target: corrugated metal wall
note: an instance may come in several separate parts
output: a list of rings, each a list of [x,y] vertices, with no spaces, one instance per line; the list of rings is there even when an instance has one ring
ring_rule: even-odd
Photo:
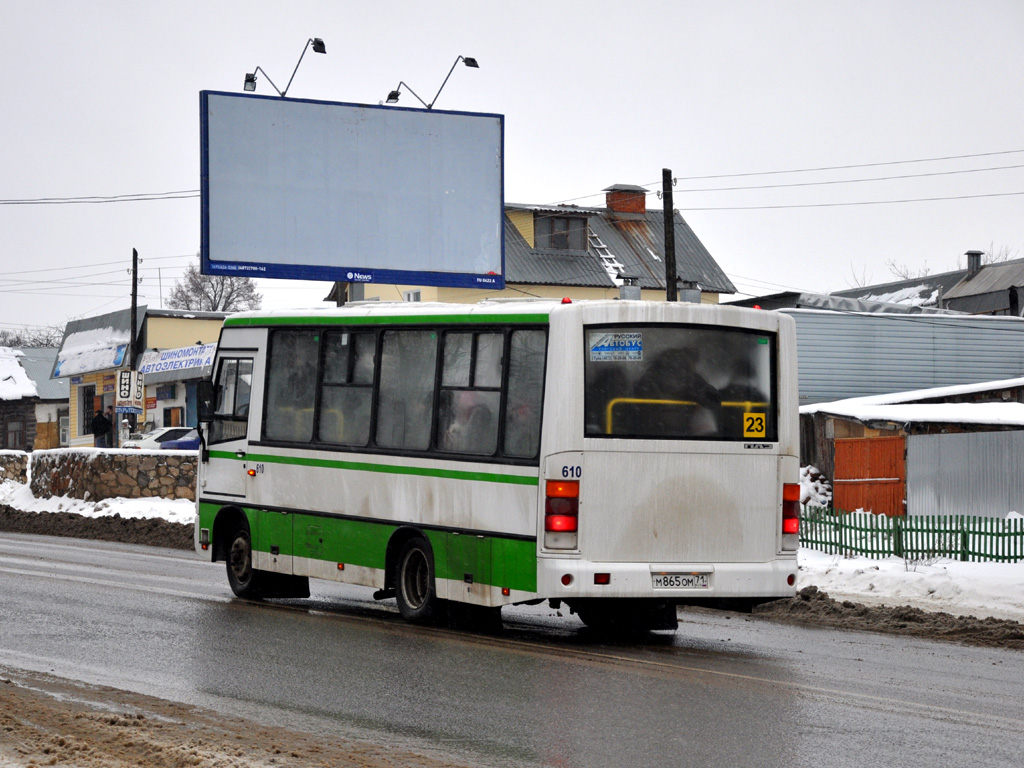
[[[1018,377],[1024,375],[1024,319],[1012,317],[976,316],[865,314],[808,310],[781,310],[796,319],[800,401],[801,405],[854,397]]]
[[[964,515],[1004,517],[1009,510],[1024,513],[1024,431],[1011,431],[908,436],[907,441],[907,515]]]

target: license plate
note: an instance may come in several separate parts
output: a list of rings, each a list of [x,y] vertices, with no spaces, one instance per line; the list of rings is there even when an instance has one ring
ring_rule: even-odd
[[[709,573],[654,573],[652,576],[652,586],[656,589],[672,588],[673,589],[709,589]]]

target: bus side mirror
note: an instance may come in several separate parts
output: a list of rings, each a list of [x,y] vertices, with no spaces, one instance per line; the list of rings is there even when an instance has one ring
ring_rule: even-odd
[[[199,381],[197,385],[197,395],[199,419],[202,422],[208,422],[213,419],[215,407],[215,386],[211,380],[205,379]]]

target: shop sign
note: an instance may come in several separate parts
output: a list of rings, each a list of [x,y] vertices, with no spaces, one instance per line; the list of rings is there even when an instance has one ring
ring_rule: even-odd
[[[145,352],[142,357],[139,368],[139,372],[145,374],[161,373],[171,371],[190,371],[197,374],[201,368],[212,366],[214,356],[216,349],[216,343],[210,343],[179,348],[162,350],[150,350]]]
[[[124,370],[118,372],[117,390],[115,404],[115,411],[119,413],[132,413],[141,415],[143,411],[144,397],[144,377],[140,372]]]

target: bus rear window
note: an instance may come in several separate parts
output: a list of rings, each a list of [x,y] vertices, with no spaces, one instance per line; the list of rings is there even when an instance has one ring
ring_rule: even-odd
[[[586,437],[724,440],[728,441],[777,440],[777,406],[774,382],[776,339],[774,334],[722,327],[663,325],[635,325],[627,326],[588,326],[584,328]]]

